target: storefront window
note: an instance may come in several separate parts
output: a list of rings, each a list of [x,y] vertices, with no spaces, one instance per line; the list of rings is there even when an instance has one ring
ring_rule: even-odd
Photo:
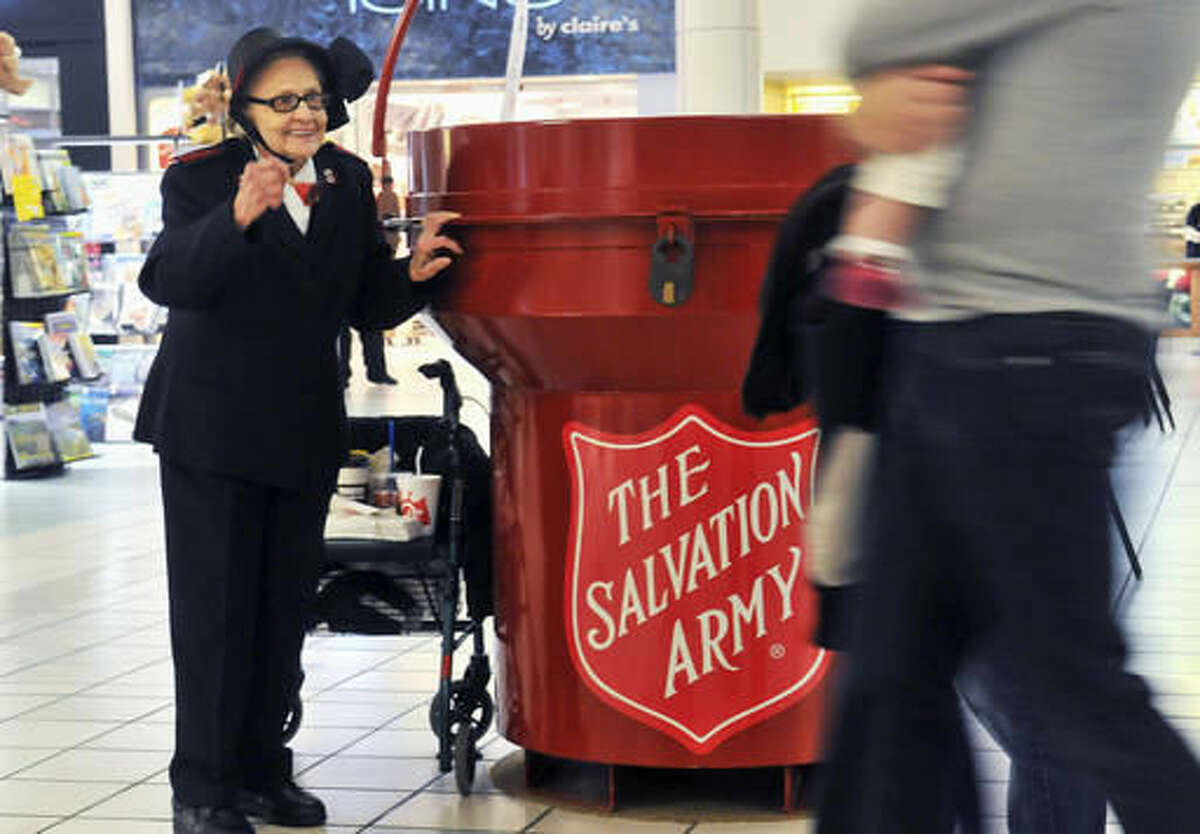
[[[1162,295],[1173,330],[1189,333],[1200,332],[1193,288],[1200,266],[1200,212],[1200,82],[1189,93],[1179,111],[1164,164],[1151,195],[1149,236],[1157,268],[1155,273],[1162,286]]]

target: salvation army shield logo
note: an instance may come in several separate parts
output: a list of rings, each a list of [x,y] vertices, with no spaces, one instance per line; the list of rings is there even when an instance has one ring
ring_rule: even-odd
[[[564,429],[564,444],[572,479],[572,513],[565,592],[566,631],[572,661],[591,690],[614,708],[673,737],[695,754],[707,754],[728,738],[799,701],[824,675],[828,655],[810,643],[816,620],[815,594],[804,580],[802,530],[811,503],[818,430],[810,423],[771,433],[750,433],[728,426],[700,408],[689,405],[655,430],[636,436],[617,436],[571,422]]]

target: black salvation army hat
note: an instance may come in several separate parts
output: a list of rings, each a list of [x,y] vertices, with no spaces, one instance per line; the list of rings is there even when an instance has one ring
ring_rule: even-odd
[[[369,57],[350,40],[339,37],[326,48],[302,38],[285,37],[269,27],[260,27],[245,33],[232,47],[227,62],[231,91],[229,110],[231,117],[253,137],[257,132],[246,115],[247,91],[255,75],[276,56],[285,53],[299,54],[311,62],[321,76],[324,91],[332,97],[327,108],[328,130],[333,131],[349,122],[346,104],[359,98],[369,87],[374,78],[374,69]]]

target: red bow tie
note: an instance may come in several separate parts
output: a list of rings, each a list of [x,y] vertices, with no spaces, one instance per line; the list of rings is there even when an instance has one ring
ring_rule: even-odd
[[[293,187],[304,204],[311,207],[316,201],[318,196],[315,183],[292,183]]]

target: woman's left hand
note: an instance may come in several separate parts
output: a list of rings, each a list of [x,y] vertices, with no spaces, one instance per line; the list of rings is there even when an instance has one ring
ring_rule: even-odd
[[[446,252],[459,256],[464,255],[464,250],[459,243],[452,238],[440,234],[445,224],[461,217],[459,213],[442,211],[428,213],[423,219],[422,230],[414,247],[409,264],[409,274],[412,281],[417,282],[428,281],[450,265],[454,261]]]

